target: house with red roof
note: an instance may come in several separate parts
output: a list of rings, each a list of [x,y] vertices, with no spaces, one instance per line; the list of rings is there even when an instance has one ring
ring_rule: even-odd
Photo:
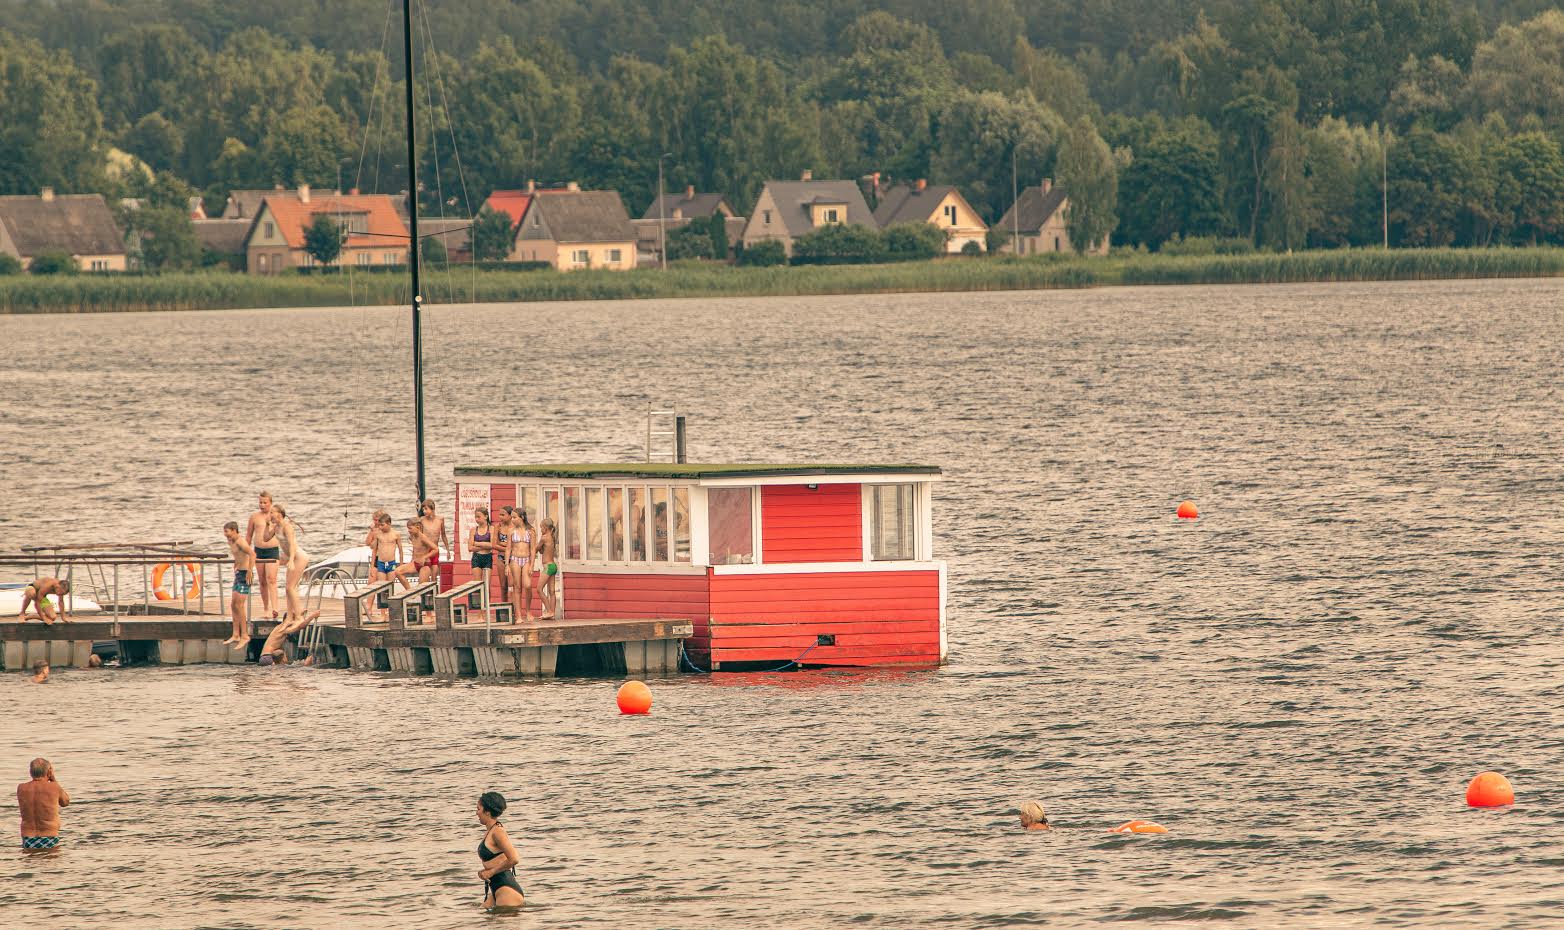
[[[527,190],[494,190],[485,201],[483,207],[505,214],[511,219],[511,227],[513,232],[518,228],[535,193],[535,184],[529,181]]]
[[[334,266],[390,266],[409,262],[409,229],[397,211],[394,198],[385,194],[332,193],[316,196],[303,184],[296,191],[268,191],[255,213],[243,244],[249,273],[268,275],[318,264],[305,249],[305,233],[321,215],[329,216],[348,232],[342,251]]]

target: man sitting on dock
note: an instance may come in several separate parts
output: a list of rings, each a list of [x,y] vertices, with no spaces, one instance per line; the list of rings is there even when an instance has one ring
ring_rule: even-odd
[[[70,796],[57,781],[51,764],[44,758],[35,758],[29,765],[31,780],[18,785],[16,794],[21,816],[21,837],[23,850],[46,850],[56,848],[59,842],[60,824],[59,809],[70,804]]]
[[[320,617],[320,611],[315,609],[302,617],[289,615],[276,625],[268,636],[261,650],[261,657],[271,656],[273,664],[288,664],[285,642],[292,633],[302,629]],[[302,664],[311,664],[311,658],[307,657]]]
[[[55,615],[47,599],[49,595],[54,595],[59,603],[60,611],[58,619],[62,622],[69,622],[66,606],[66,596],[71,590],[70,582],[47,576],[36,580],[24,588],[21,609],[18,618],[19,622],[26,622],[29,604],[33,605],[40,620],[47,624],[54,622]]]
[[[234,575],[230,607],[233,626],[232,636],[222,642],[236,650],[242,649],[248,640],[247,613],[247,600],[251,592],[251,575],[255,562],[255,549],[239,534],[238,523],[231,521],[224,525],[224,533],[234,561]]]

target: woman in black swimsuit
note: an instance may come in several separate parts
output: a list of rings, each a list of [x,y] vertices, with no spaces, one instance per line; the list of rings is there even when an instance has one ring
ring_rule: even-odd
[[[487,830],[477,850],[484,867],[478,873],[485,883],[484,907],[521,907],[524,903],[523,891],[513,871],[520,858],[498,818],[506,809],[506,800],[497,792],[490,791],[483,794],[479,799],[477,813],[479,822]]]

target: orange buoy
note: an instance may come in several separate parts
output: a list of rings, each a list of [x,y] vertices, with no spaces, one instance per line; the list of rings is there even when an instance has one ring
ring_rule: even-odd
[[[1196,519],[1199,515],[1198,509],[1193,501],[1189,500],[1185,500],[1177,507],[1176,516],[1181,519]]]
[[[1110,830],[1111,833],[1124,834],[1165,834],[1169,831],[1164,827],[1153,822],[1138,819],[1130,821]]]
[[[1511,784],[1505,776],[1496,772],[1488,771],[1479,774],[1472,779],[1467,788],[1466,801],[1470,807],[1495,807],[1514,804],[1514,793]]]
[[[617,692],[617,704],[622,714],[648,714],[652,705],[652,695],[648,686],[643,682],[636,680],[632,680],[624,683]]]

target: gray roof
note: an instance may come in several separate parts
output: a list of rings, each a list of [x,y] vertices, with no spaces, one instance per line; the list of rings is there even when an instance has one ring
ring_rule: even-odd
[[[691,196],[685,192],[665,193],[661,198],[654,200],[643,215],[642,220],[657,220],[659,216],[658,203],[661,199],[663,218],[673,218],[676,212],[686,218],[695,218],[708,217],[718,212],[720,207],[725,206],[725,197],[719,193],[695,193]],[[730,207],[727,212],[732,214]]]
[[[1066,198],[1064,193],[1056,184],[1046,194],[1039,185],[1025,188],[1012,208],[1006,212],[1000,221],[994,224],[994,228],[1005,230],[1017,229],[1024,234],[1036,234],[1062,206]],[[1018,221],[1012,221],[1012,213],[1018,214]]]
[[[472,220],[466,218],[452,217],[419,217],[419,235],[421,239],[436,238],[441,240],[448,252],[465,251],[470,248],[470,232]]]
[[[882,228],[895,224],[928,222],[941,201],[956,188],[952,185],[929,185],[920,191],[910,185],[900,184],[891,187],[885,191],[874,211],[875,219]]]
[[[247,234],[253,220],[249,219],[196,219],[192,224],[197,241],[207,251],[218,254],[244,254]]]
[[[868,207],[856,182],[849,180],[803,180],[797,181],[767,181],[765,187],[774,201],[790,237],[797,237],[814,230],[807,206],[812,203],[844,204],[848,207],[845,222],[877,228],[878,224]]]
[[[11,240],[20,255],[29,258],[50,250],[61,250],[74,255],[117,255],[125,253],[124,237],[103,197],[98,194],[57,195],[48,201],[38,196],[0,196],[0,223],[4,224]]]
[[[539,210],[554,242],[619,242],[634,241],[636,237],[618,192],[613,191],[539,191],[528,210]]]

